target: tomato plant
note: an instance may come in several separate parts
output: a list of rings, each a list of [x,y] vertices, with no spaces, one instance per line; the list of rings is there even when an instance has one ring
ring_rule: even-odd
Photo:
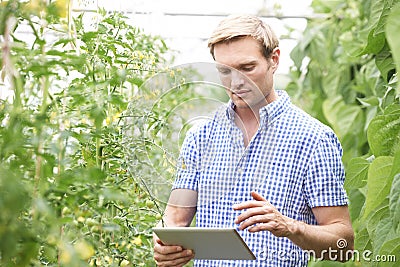
[[[152,228],[161,217],[162,204],[150,194],[141,181],[146,177],[159,175],[160,171],[155,166],[161,165],[164,151],[157,150],[157,125],[167,128],[172,118],[165,118],[164,113],[179,101],[191,95],[177,90],[168,92],[169,97],[164,98],[161,105],[153,105],[162,92],[156,93],[142,86],[145,80],[160,71],[168,72],[164,57],[167,47],[161,38],[147,35],[137,28],[127,23],[127,19],[120,13],[109,14],[104,10],[98,10],[96,24],[87,27],[85,12],[74,18],[64,5],[67,1],[25,1],[2,1],[0,16],[1,49],[0,153],[0,266],[152,266]],[[124,135],[133,125],[139,127],[126,141]],[[21,31],[26,33],[21,37]]]

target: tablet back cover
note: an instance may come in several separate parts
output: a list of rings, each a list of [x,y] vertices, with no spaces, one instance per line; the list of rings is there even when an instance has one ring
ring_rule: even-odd
[[[152,229],[164,244],[175,245],[179,245],[188,249],[192,249],[195,253],[195,259],[224,260],[255,260],[256,258],[236,230],[232,228],[213,228],[191,227],[161,227]]]

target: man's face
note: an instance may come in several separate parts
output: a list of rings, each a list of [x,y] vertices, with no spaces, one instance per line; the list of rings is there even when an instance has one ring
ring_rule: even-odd
[[[260,108],[270,102],[274,101],[276,97],[273,91],[273,75],[279,63],[279,49],[275,49],[271,56],[268,60],[262,55],[260,45],[253,37],[246,37],[233,40],[229,42],[219,43],[214,46],[214,56],[220,76],[222,84],[227,90],[230,97],[237,108]]]

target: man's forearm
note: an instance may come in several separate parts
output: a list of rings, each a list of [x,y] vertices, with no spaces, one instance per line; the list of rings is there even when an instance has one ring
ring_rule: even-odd
[[[318,225],[310,225],[286,216],[280,212],[267,200],[256,192],[252,192],[253,200],[237,204],[233,206],[233,210],[245,210],[235,219],[234,223],[239,224],[239,229],[243,230],[246,229],[250,232],[268,231],[277,237],[288,238],[295,244],[304,250],[308,250],[313,252],[317,258],[323,258],[327,259],[336,252],[340,257],[333,258],[333,260],[345,261],[349,258],[351,253],[342,253],[353,249],[353,244],[354,240],[350,217],[347,206],[324,206],[311,208]],[[331,253],[325,254],[326,250]],[[349,257],[342,257],[342,255],[347,256]]]
[[[166,207],[162,221],[157,225],[168,227],[185,227],[190,225],[196,212],[197,206],[197,192],[192,190],[182,189],[176,189],[172,191]]]
[[[193,219],[196,209],[191,207],[181,207],[167,206],[162,221],[159,222],[159,225],[162,224],[161,226],[170,227],[184,227],[189,226]]]
[[[310,225],[300,221],[293,220],[291,224],[291,233],[288,237],[291,241],[303,249],[315,253],[315,257],[332,260],[346,261],[351,257],[351,253],[346,252],[353,249],[354,239],[352,227],[341,222],[334,223],[327,225]]]

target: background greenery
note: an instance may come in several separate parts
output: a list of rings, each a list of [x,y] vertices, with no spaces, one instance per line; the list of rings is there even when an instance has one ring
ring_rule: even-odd
[[[95,27],[85,27],[84,14],[72,19],[68,1],[32,1],[25,3],[14,1],[1,1],[0,28],[3,44],[1,55],[1,89],[3,93],[10,89],[10,97],[0,101],[0,266],[153,266],[151,228],[162,215],[163,203],[154,199],[165,194],[146,187],[155,176],[168,183],[174,178],[173,145],[163,148],[166,140],[172,140],[177,120],[184,125],[184,119],[171,112],[177,104],[194,97],[194,91],[184,84],[180,73],[167,68],[169,62],[164,59],[167,48],[161,38],[147,35],[127,23],[122,14],[109,14],[100,9]],[[341,0],[321,1],[312,3],[315,12],[325,14],[327,18],[309,20],[303,38],[291,53],[295,65],[291,73],[292,80],[287,89],[297,104],[334,129],[343,144],[347,175],[345,186],[350,198],[351,215],[356,235],[355,248],[360,251],[371,250],[374,255],[396,255],[400,261],[400,192],[400,90],[396,70],[400,69],[400,5],[398,0]],[[311,262],[309,266],[397,266],[393,263],[361,262],[342,263]],[[153,82],[167,81],[169,91],[155,91],[144,82],[156,73],[164,74]],[[20,40],[16,32],[20,29],[28,29],[33,32],[31,40]]]
[[[354,248],[360,252],[360,263],[348,262],[345,266],[397,266],[400,259],[399,197],[400,161],[400,87],[398,81],[398,72],[400,61],[400,37],[398,33],[400,29],[400,1],[385,0],[371,1],[329,1],[315,0],[312,5],[315,11],[326,15],[326,19],[309,21],[302,40],[290,54],[295,64],[292,73],[292,81],[287,89],[295,98],[300,106],[322,121],[331,126],[340,138],[344,151],[344,161],[347,175],[345,184],[350,200],[350,213],[356,236]],[[372,251],[371,259],[378,255],[395,255],[398,262],[364,262],[361,253],[366,250]],[[339,266],[344,264],[323,262],[309,264],[313,266]]]

